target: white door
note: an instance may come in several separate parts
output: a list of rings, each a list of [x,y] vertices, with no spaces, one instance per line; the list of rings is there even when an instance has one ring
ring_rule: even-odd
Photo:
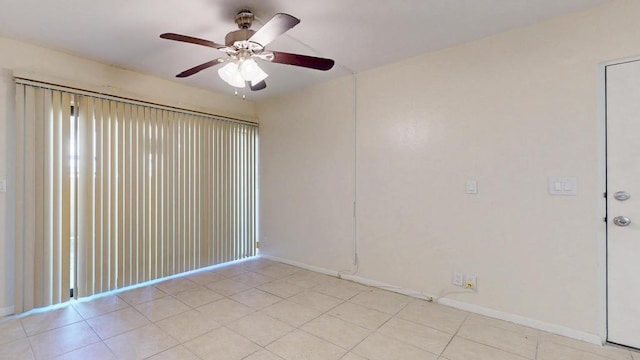
[[[608,341],[640,349],[640,61],[625,63],[607,66],[606,71],[607,141],[607,272]]]

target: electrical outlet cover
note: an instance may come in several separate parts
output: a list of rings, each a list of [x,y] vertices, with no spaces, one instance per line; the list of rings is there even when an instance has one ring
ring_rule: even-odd
[[[463,286],[464,284],[464,276],[462,273],[458,272],[453,272],[452,283],[457,286]]]
[[[465,277],[464,286],[465,288],[472,289],[476,291],[477,291],[477,277],[474,275],[466,275]]]

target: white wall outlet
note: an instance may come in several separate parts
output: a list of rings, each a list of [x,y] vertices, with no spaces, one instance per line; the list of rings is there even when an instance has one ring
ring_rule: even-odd
[[[462,273],[453,271],[452,282],[452,284],[458,286],[463,286],[464,284],[464,276]]]
[[[466,275],[465,278],[464,283],[464,287],[468,289],[472,289],[476,291],[477,291],[477,277],[474,275]]]
[[[7,183],[6,179],[0,179],[0,193],[1,191],[3,193],[7,191]]]
[[[466,180],[465,185],[465,192],[468,194],[477,194],[478,192],[478,185],[476,180],[470,179],[472,180]]]

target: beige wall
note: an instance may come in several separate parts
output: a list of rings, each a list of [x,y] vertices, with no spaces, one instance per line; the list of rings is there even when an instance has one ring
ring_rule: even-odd
[[[353,88],[351,80],[347,78],[330,82],[313,88],[300,91],[295,95],[260,104],[260,118],[267,120],[266,126],[260,128],[260,214],[261,252],[333,269],[348,268],[351,257],[353,225],[352,221],[354,192],[353,124],[350,120],[352,116]]]
[[[13,302],[13,253],[14,249],[13,228],[13,180],[14,172],[15,144],[13,140],[15,103],[14,96],[13,73],[25,74],[56,83],[122,96],[230,117],[248,120],[256,120],[255,103],[237,98],[213,93],[174,82],[110,66],[43,48],[0,37],[0,179],[8,179],[8,193],[0,193],[0,316],[10,312]]]
[[[357,220],[360,266],[358,276],[437,296],[454,289],[450,284],[453,269],[478,275],[479,292],[447,295],[450,299],[587,334],[602,333],[604,304],[603,255],[604,238],[602,121],[600,107],[602,62],[640,55],[639,1],[616,1],[572,15],[368,71],[357,76]],[[347,78],[258,104],[261,126],[261,237],[262,253],[332,270],[351,269],[353,175],[352,80]],[[577,176],[579,192],[574,198],[548,195],[549,176]],[[464,194],[465,179],[477,179],[479,195]]]

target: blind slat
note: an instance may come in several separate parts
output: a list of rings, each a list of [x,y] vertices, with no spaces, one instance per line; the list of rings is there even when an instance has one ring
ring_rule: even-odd
[[[115,195],[117,206],[116,216],[117,240],[117,251],[115,255],[116,262],[115,267],[117,273],[115,284],[116,288],[123,288],[124,278],[124,266],[125,262],[124,251],[125,226],[124,209],[124,193],[125,195],[124,180],[126,176],[124,169],[124,153],[126,146],[124,128],[125,130],[124,113],[124,104],[120,103],[116,107],[117,134],[116,145],[117,172],[116,173],[117,187]]]
[[[34,103],[36,96],[34,88],[26,88],[26,94],[25,125],[25,173],[24,186],[25,190],[24,195],[24,257],[25,265],[24,263],[25,282],[29,281],[36,276],[42,276],[41,273],[36,273],[34,267],[35,263],[42,260],[35,256],[36,245],[34,216],[36,209],[36,200],[34,192],[36,181],[36,177],[39,173],[35,165],[35,154],[37,150],[33,134],[36,128],[36,110],[34,106],[27,106]],[[27,309],[45,305],[41,302],[40,291],[28,286],[24,290],[24,304]]]
[[[158,233],[156,220],[157,208],[157,156],[156,111],[150,108],[148,114],[149,129],[147,155],[149,169],[148,173],[149,185],[149,236],[147,237],[148,249],[148,258],[149,280],[157,279],[157,249],[156,245]]]
[[[59,286],[61,275],[61,250],[59,245],[62,241],[62,215],[60,209],[62,202],[62,168],[64,152],[62,149],[62,106],[61,93],[57,91],[53,91],[52,102],[52,117],[50,120],[53,126],[51,138],[52,156],[52,169],[51,173],[52,179],[51,198],[48,202],[51,204],[52,228],[51,236],[46,239],[45,250],[45,256],[48,261],[45,261],[46,266],[52,268],[50,273],[52,286],[47,289],[42,289],[42,295],[46,304],[60,301],[54,301],[59,299],[61,290]],[[49,113],[49,108],[44,111]]]
[[[110,194],[111,188],[111,123],[109,101],[101,101],[102,105],[102,116],[101,120],[102,136],[101,146],[102,170],[100,175],[102,184],[100,194],[102,207],[101,212],[100,226],[102,231],[100,245],[101,249],[100,253],[101,257],[100,262],[101,266],[97,267],[98,273],[96,278],[99,282],[98,293],[108,291],[109,287],[111,271],[111,265],[109,257],[111,233],[111,225],[110,221],[111,217],[111,198]]]
[[[26,308],[24,293],[27,280],[25,276],[25,222],[26,218],[25,213],[25,139],[25,121],[18,121],[25,118],[25,86],[17,83],[16,88],[16,127],[16,172],[15,181],[16,197],[15,206],[16,220],[14,224],[15,240],[15,250],[16,248],[14,271],[15,280],[14,303],[14,312],[19,313],[28,310]]]
[[[92,102],[90,98],[82,97],[78,117],[78,147],[77,151],[78,155],[78,213],[87,215],[93,214],[94,208],[93,183],[94,153],[93,145],[94,141],[93,116]],[[90,266],[91,262],[85,260],[93,258],[94,232],[94,220],[92,216],[88,221],[78,222],[78,230],[76,238],[77,248],[78,266],[76,286],[76,293],[81,297],[90,295],[90,288],[92,288],[92,279]]]
[[[136,183],[137,188],[136,197],[136,223],[138,234],[136,241],[135,252],[137,256],[134,257],[136,266],[136,282],[140,283],[146,280],[144,273],[144,247],[145,225],[145,193],[144,189],[145,179],[145,163],[144,146],[145,142],[144,119],[144,107],[137,106],[136,131],[136,135],[135,139],[136,145],[136,170],[137,168]]]
[[[176,223],[176,211],[174,203],[176,187],[175,175],[176,169],[177,129],[177,122],[173,113],[169,113],[169,120],[168,155],[169,165],[166,173],[169,175],[168,186],[168,209],[169,213],[167,222],[169,230],[168,259],[168,265],[169,267],[168,274],[174,274],[177,272],[175,251],[176,247],[176,233],[175,229]]]
[[[41,174],[35,180],[35,223],[34,271],[37,275],[34,281],[34,296],[39,307],[51,304],[48,294],[50,278],[53,274],[48,270],[52,268],[51,257],[51,242],[53,235],[52,193],[54,145],[53,136],[54,125],[52,117],[52,96],[51,91],[43,89],[37,89],[34,94],[35,118],[35,172]]]
[[[62,93],[61,100],[60,136],[59,141],[60,153],[61,159],[60,159],[61,197],[62,203],[59,221],[61,222],[60,242],[56,244],[59,254],[59,258],[53,260],[57,262],[58,272],[58,281],[54,287],[57,294],[54,298],[54,302],[66,302],[70,297],[70,255],[71,223],[72,208],[71,199],[71,162],[72,158],[71,149],[71,94],[67,93]]]
[[[94,144],[94,176],[93,196],[94,202],[93,216],[94,218],[93,247],[91,255],[93,257],[93,261],[89,263],[88,267],[91,271],[90,276],[90,291],[88,288],[88,293],[92,295],[97,292],[101,292],[102,266],[102,245],[101,241],[103,228],[102,223],[102,176],[103,172],[102,145],[103,130],[102,113],[102,101],[95,100],[93,103],[93,128],[95,141]]]
[[[131,274],[133,269],[132,258],[132,233],[133,229],[131,208],[133,200],[131,190],[133,185],[132,178],[131,155],[131,146],[132,148],[131,138],[132,106],[126,103],[123,110],[122,125],[122,137],[123,143],[122,147],[123,161],[123,189],[122,193],[123,209],[122,219],[123,223],[123,230],[122,234],[123,242],[121,266],[122,276],[122,286],[127,286],[132,284]]]
[[[57,139],[59,150],[59,158],[57,164],[57,170],[60,181],[59,195],[61,198],[59,203],[51,204],[54,209],[60,203],[58,220],[60,223],[60,231],[57,235],[55,256],[53,260],[57,271],[53,272],[58,276],[54,280],[53,286],[54,294],[54,303],[66,302],[69,298],[70,262],[71,248],[70,250],[71,232],[71,162],[76,160],[72,158],[71,147],[71,94],[62,92],[60,100],[61,111],[59,120],[60,132]]]

